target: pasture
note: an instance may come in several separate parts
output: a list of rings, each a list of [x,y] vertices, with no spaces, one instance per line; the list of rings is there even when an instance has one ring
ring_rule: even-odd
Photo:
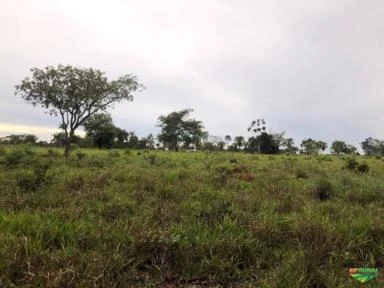
[[[384,162],[382,158],[355,156],[351,157],[294,155],[261,155],[236,152],[184,152],[76,149],[67,160],[60,149],[28,146],[2,146],[0,150],[0,287],[320,287],[361,287],[360,283],[348,276],[348,267],[384,267]],[[380,287],[380,282],[367,282],[367,287]]]

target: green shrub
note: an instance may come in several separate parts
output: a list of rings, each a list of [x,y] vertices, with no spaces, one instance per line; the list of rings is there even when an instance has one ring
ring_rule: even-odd
[[[345,166],[344,167],[345,169],[352,170],[356,170],[359,164],[358,163],[355,158],[347,158],[346,161],[347,162]]]
[[[325,179],[320,179],[316,184],[314,192],[315,197],[319,200],[321,201],[325,201],[330,200],[331,197],[334,196],[334,189],[332,183]]]
[[[22,161],[25,156],[25,152],[21,149],[17,148],[18,149],[14,149],[10,152],[5,155],[5,163],[7,167],[11,167],[19,165]]]
[[[363,164],[359,164],[357,168],[358,172],[361,173],[365,173],[369,172],[370,169],[368,164],[366,163],[361,163]]]
[[[86,154],[80,151],[78,151],[77,150],[76,155],[78,159],[79,160],[83,160],[81,159],[85,158]]]
[[[342,168],[347,169],[355,172],[362,173],[360,174],[369,172],[370,169],[368,164],[366,163],[361,163],[361,164],[356,161],[356,159],[352,158],[350,158],[346,160],[347,162],[345,166]]]
[[[47,156],[53,157],[57,157],[59,154],[57,151],[57,150],[50,148],[48,148],[47,151]]]
[[[26,192],[35,192],[39,186],[37,182],[37,178],[33,170],[27,169],[23,169],[18,171],[17,170],[15,177],[17,185],[17,186],[21,191]]]

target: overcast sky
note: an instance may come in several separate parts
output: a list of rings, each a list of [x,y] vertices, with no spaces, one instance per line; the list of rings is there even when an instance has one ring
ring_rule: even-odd
[[[105,71],[111,79],[127,73],[135,74],[146,87],[144,92],[136,94],[134,101],[116,106],[111,112],[116,125],[129,131],[136,131],[139,136],[157,132],[157,116],[185,108],[193,108],[192,117],[203,121],[211,135],[223,136],[227,134],[248,136],[247,128],[252,120],[263,117],[274,132],[286,131],[286,135],[294,137],[297,143],[307,137],[328,141],[339,139],[356,144],[370,136],[383,139],[384,131],[384,5],[383,0],[263,0],[140,0],[136,1],[58,0],[2,0],[0,11],[0,136],[16,133],[32,133],[49,140],[52,132],[59,124],[59,119],[43,113],[41,108],[35,108],[14,95],[14,86],[29,74],[29,68],[60,64],[96,68]]]

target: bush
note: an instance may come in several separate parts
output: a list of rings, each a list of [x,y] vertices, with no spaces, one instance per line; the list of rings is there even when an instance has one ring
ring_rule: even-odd
[[[364,163],[360,164],[359,164],[357,168],[358,172],[361,173],[365,173],[369,172],[370,169],[368,164]]]
[[[17,187],[24,192],[34,192],[37,190],[38,186],[36,179],[36,176],[33,170],[30,170],[25,169],[17,171],[15,178],[16,178]]]
[[[334,194],[334,190],[332,184],[328,180],[324,179],[320,179],[316,185],[314,193],[316,198],[321,201],[326,201],[330,199]]]
[[[352,170],[356,170],[358,165],[359,165],[357,161],[355,161],[357,160],[353,158],[349,158],[345,160],[347,161],[346,166],[344,166],[345,169]]]
[[[11,152],[5,155],[5,163],[7,167],[10,167],[19,165],[22,161],[22,160],[25,156],[25,152],[23,150],[19,149],[13,149],[15,150],[11,150]]]
[[[85,156],[86,154],[80,151],[78,151],[77,150],[76,155],[79,160],[82,160]]]
[[[294,173],[296,174],[296,178],[299,179],[307,179],[309,177],[306,171],[302,170],[303,169],[299,169]]]
[[[356,159],[352,158],[350,158],[345,161],[347,161],[346,166],[345,166],[342,168],[346,169],[360,173],[365,173],[369,172],[370,169],[368,164],[367,163],[363,163],[361,164],[356,161]]]
[[[50,148],[49,148],[47,150],[47,156],[53,157],[57,157],[59,153],[54,149]]]

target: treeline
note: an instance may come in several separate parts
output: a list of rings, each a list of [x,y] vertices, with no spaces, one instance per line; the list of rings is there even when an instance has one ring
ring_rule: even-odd
[[[96,113],[89,117],[82,125],[85,132],[85,136],[72,135],[71,147],[79,147],[105,149],[117,148],[132,149],[158,149],[178,151],[182,150],[221,151],[242,151],[251,153],[270,154],[287,153],[298,154],[318,154],[323,152],[329,147],[326,142],[309,138],[303,140],[299,146],[295,145],[293,138],[286,137],[284,133],[275,133],[268,129],[264,119],[257,119],[251,122],[248,130],[252,135],[247,138],[241,135],[237,136],[226,135],[223,137],[211,135],[205,130],[202,122],[188,117],[193,110],[189,109],[180,110],[158,117],[158,126],[160,131],[156,138],[153,134],[139,138],[134,131],[127,131],[115,125],[110,114],[106,113]],[[53,134],[53,138],[48,142],[39,140],[34,134],[14,134],[0,138],[0,144],[30,144],[44,146],[65,146],[67,137],[64,132]],[[370,137],[361,142],[361,147],[365,154],[371,156],[384,156],[384,141]],[[357,147],[340,140],[336,140],[331,143],[330,150],[332,154],[359,154]]]

